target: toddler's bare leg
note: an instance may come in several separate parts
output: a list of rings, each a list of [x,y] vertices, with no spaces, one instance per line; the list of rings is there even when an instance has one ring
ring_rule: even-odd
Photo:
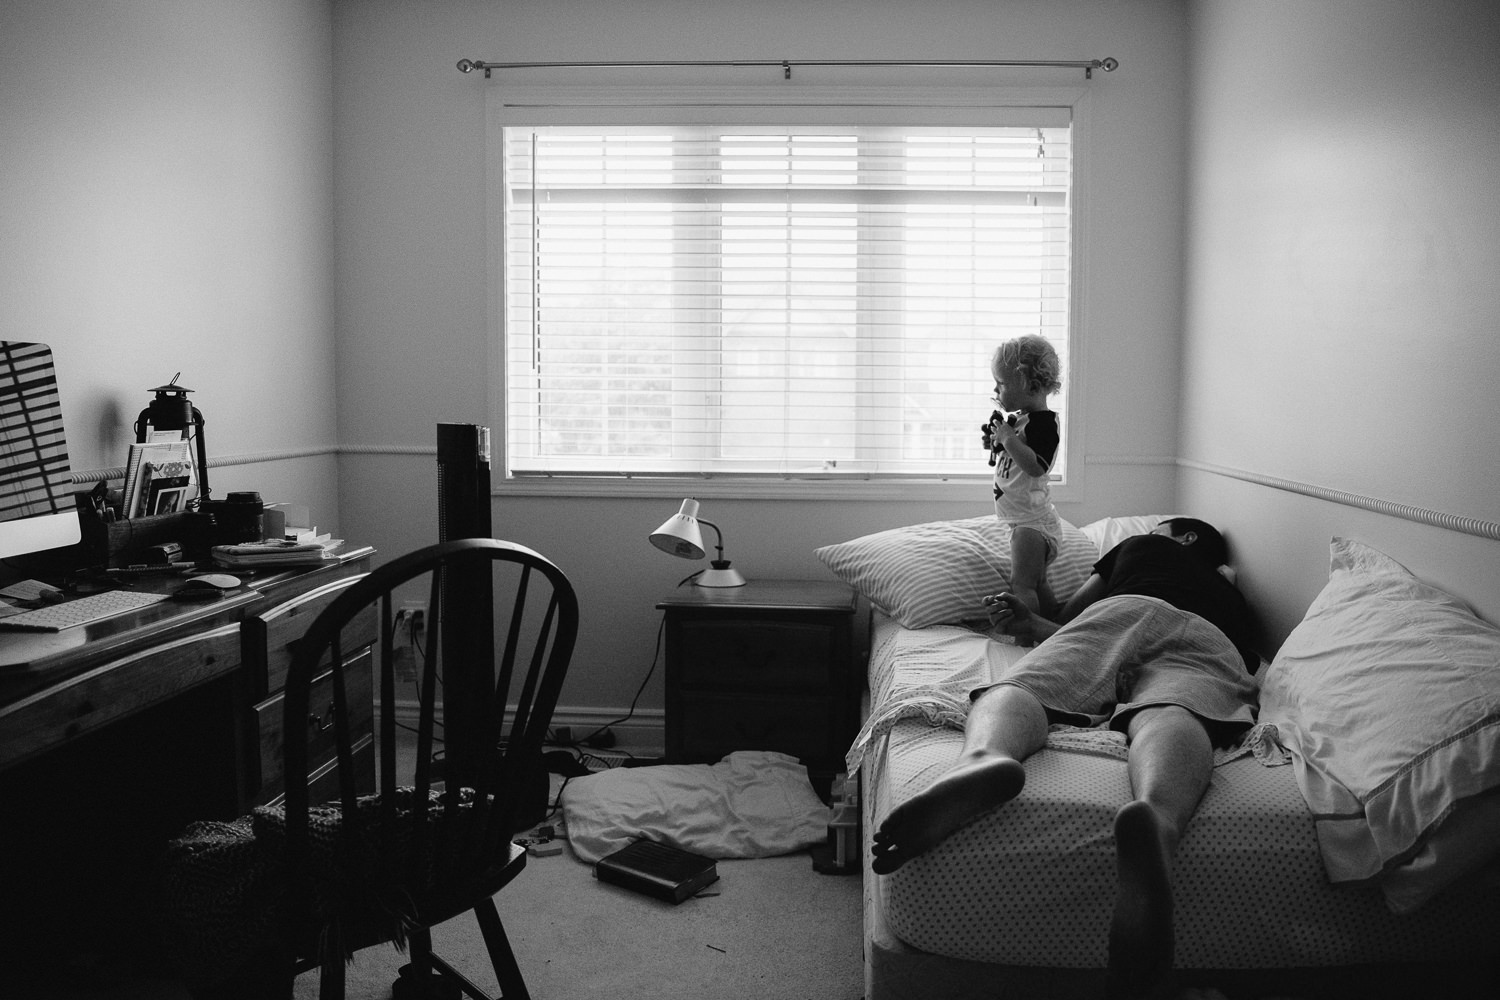
[[[1015,527],[1011,535],[1011,573],[1012,591],[1034,613],[1045,613],[1041,607],[1043,580],[1046,567],[1047,541],[1043,534],[1031,528]]]
[[[874,835],[872,869],[881,874],[893,871],[910,859],[920,855],[985,812],[1017,796],[1024,785],[1025,773],[1020,761],[1045,745],[1047,722],[1045,711],[1035,697],[1021,687],[999,686],[988,690],[974,702],[965,726],[965,747],[953,767],[928,787],[891,811]]]

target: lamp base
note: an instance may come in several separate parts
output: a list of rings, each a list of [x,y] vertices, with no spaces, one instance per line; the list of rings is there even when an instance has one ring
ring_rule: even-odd
[[[711,560],[711,568],[699,573],[695,580],[695,585],[700,587],[717,588],[730,588],[744,586],[746,581],[738,571],[732,568],[728,560]]]

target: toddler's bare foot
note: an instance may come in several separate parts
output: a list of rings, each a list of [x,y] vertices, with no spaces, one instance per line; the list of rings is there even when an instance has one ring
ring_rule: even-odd
[[[894,871],[907,861],[925,852],[983,813],[1015,797],[1021,790],[1025,781],[1024,767],[1011,757],[984,754],[964,759],[930,786],[891,811],[874,835],[872,853],[872,869],[880,875]]]
[[[1108,996],[1115,997],[1149,997],[1164,986],[1172,968],[1174,948],[1173,905],[1169,873],[1170,861],[1161,823],[1153,807],[1143,801],[1132,801],[1118,811],[1114,826],[1117,853],[1118,895],[1109,936]]]
[[[1039,594],[1035,588],[1027,587],[1016,587],[1016,595],[1033,615],[1041,614],[1041,602]]]
[[[1035,617],[1029,607],[1012,592],[1004,592],[983,598],[984,608],[991,627],[1016,639],[1019,645],[1027,646],[1034,645],[1036,640],[1034,635]]]

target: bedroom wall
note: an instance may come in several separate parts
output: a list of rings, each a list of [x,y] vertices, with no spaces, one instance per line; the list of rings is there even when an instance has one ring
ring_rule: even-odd
[[[335,0],[335,169],[339,417],[345,530],[393,554],[436,539],[433,428],[439,420],[491,424],[487,378],[485,103],[487,82],[453,68],[460,57],[488,60],[662,60],[806,57],[845,59],[1118,58],[1122,68],[1090,85],[1093,159],[1087,168],[1092,207],[1080,254],[1085,336],[1072,430],[1082,435],[1084,462],[1061,507],[1077,523],[1108,513],[1157,511],[1173,499],[1178,351],[1185,52],[1185,6],[1172,0],[1005,0],[841,0],[814,4],[785,0],[716,4],[685,0],[543,2]],[[644,540],[688,492],[671,487],[647,496],[528,496],[507,488],[497,480],[495,533],[540,548],[571,574],[582,594],[585,629],[563,699],[565,712],[609,714],[629,704],[653,660],[659,616],[653,604],[696,566],[661,557]],[[725,528],[729,554],[748,576],[828,577],[811,552],[820,545],[896,525],[986,513],[989,491],[981,487],[971,500],[770,498],[699,491],[705,514]],[[640,694],[645,717],[660,713],[660,670]],[[814,71],[797,70],[796,81],[820,79]],[[909,69],[896,82],[925,78]]]
[[[1500,35],[1500,8],[1489,0],[1264,2],[1213,0],[1192,6],[1186,293],[1182,403],[1181,504],[1229,526],[1242,583],[1265,617],[1268,651],[1282,640],[1326,579],[1328,540],[1333,533],[1359,538],[1464,598],[1492,622],[1500,622],[1500,466],[1496,463],[1495,387],[1500,362],[1500,79],[1492,70]],[[1477,537],[1388,515],[1406,506],[1483,522],[1491,537]],[[1356,506],[1326,498],[1347,493]]]
[[[8,0],[0,6],[0,323],[0,339],[48,342],[54,350],[73,467],[86,473],[123,467],[137,414],[176,372],[205,417],[213,493],[255,488],[268,497],[308,503],[331,525],[338,521],[332,331],[331,14],[326,0]]]

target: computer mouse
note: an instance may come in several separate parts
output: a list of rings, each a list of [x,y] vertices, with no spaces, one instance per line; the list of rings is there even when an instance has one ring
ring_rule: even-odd
[[[224,590],[236,588],[242,584],[239,577],[230,574],[220,573],[211,573],[191,576],[185,582],[189,584],[197,583],[218,588]]]
[[[171,592],[171,599],[179,601],[204,601],[215,600],[221,597],[229,590],[241,584],[238,578],[228,574],[209,574],[191,578]]]

